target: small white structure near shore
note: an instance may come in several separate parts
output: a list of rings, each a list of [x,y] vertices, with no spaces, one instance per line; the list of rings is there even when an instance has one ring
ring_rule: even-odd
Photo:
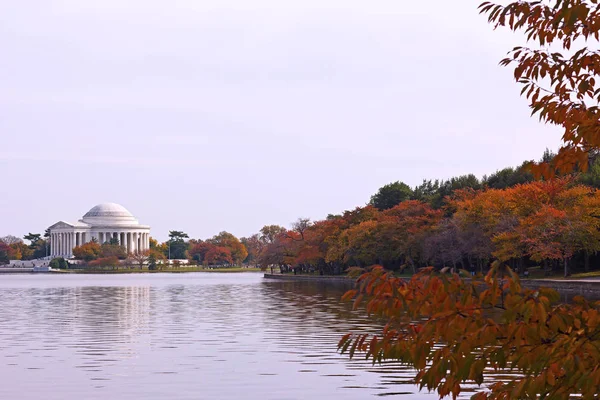
[[[115,203],[103,203],[92,208],[79,220],[73,223],[60,221],[50,226],[51,257],[62,257],[69,258],[73,255],[72,248],[94,240],[101,244],[115,239],[126,248],[128,253],[132,253],[149,249],[150,226],[140,224],[136,218],[124,207]]]

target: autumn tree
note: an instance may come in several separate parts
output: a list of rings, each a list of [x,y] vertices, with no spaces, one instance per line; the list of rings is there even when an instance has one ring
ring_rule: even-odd
[[[239,265],[245,260],[249,253],[243,243],[241,243],[239,239],[232,234],[224,231],[216,235],[208,241],[218,247],[222,247],[228,249],[231,256],[232,260],[231,264]]]
[[[96,259],[89,262],[89,266],[94,267],[110,267],[117,268],[120,264],[119,258],[115,256],[109,256],[107,257],[101,257]]]
[[[284,227],[277,225],[267,225],[260,229],[259,237],[261,241],[266,244],[273,243],[279,235],[286,232],[286,230]]]
[[[0,265],[7,264],[9,263],[10,257],[9,259],[10,249],[9,245],[1,241],[0,242]]]
[[[10,251],[9,258],[17,260],[27,260],[32,259],[34,253],[33,249],[32,249],[21,240],[19,239],[18,241],[14,241],[13,243],[9,245]]]
[[[114,257],[120,260],[123,260],[127,258],[127,253],[126,249],[118,244],[112,244],[109,242],[104,242],[100,247],[100,253],[99,258],[110,258]]]
[[[425,269],[407,282],[377,266],[358,279],[356,289],[346,293],[345,299],[354,299],[354,308],[361,306],[364,298],[366,308],[370,314],[386,319],[387,323],[381,335],[373,336],[361,333],[349,334],[340,339],[339,349],[352,357],[360,351],[375,362],[389,359],[416,370],[415,382],[419,387],[437,391],[440,397],[451,396],[455,398],[462,392],[464,385],[482,384],[489,371],[505,372],[501,381],[479,389],[472,398],[476,400],[495,399],[533,399],[542,398],[566,400],[577,394],[586,399],[595,399],[600,390],[600,302],[591,302],[576,297],[573,304],[557,304],[558,293],[548,289],[530,290],[522,288],[516,274],[497,262],[483,280],[465,279],[468,273],[452,274]]]
[[[205,263],[208,265],[229,265],[235,263],[230,249],[222,246],[212,245],[206,253],[205,258]]]
[[[150,251],[151,250],[135,250],[130,256],[135,263],[139,266],[140,270],[143,269],[144,264],[149,261]],[[156,259],[154,259],[154,264],[156,261]]]
[[[11,235],[7,235],[3,237],[0,237],[0,242],[2,242],[8,245],[16,244],[17,243],[21,242],[23,241],[19,238],[15,236]]]
[[[563,127],[563,146],[551,163],[542,164],[535,170],[548,176],[556,170],[564,172],[572,170],[575,165],[584,170],[587,168],[588,152],[600,148],[600,111],[598,107],[600,92],[596,79],[600,70],[600,54],[598,47],[600,24],[600,11],[596,0],[554,0],[550,1],[518,1],[503,5],[485,2],[479,6],[480,12],[488,16],[488,21],[495,27],[506,27],[513,31],[525,31],[528,46],[516,46],[500,64],[514,66],[514,78],[522,87],[521,94],[526,96],[533,115],[537,115],[541,121]]]
[[[244,237],[239,240],[245,247],[248,253],[247,257],[243,261],[243,263],[252,265],[256,265],[264,248],[265,243],[260,239],[260,234],[255,234],[248,237]]]
[[[101,251],[101,245],[94,241],[90,241],[74,248],[73,249],[73,254],[75,258],[79,260],[83,260],[87,262],[94,260],[100,257]]]
[[[394,359],[417,370],[416,381],[420,386],[437,391],[441,398],[451,394],[456,399],[466,381],[482,385],[486,371],[509,371],[513,374],[477,393],[473,399],[545,398],[565,400],[573,396],[588,399],[597,398],[600,388],[600,303],[576,298],[573,304],[554,304],[558,294],[548,290],[526,290],[521,287],[517,274],[496,262],[483,281],[463,279],[457,273],[448,276],[427,270],[405,283],[378,267],[360,277],[357,289],[346,294],[359,305],[364,295],[368,300],[366,310],[388,320],[381,337],[356,336],[346,335],[340,342],[340,349],[353,355],[357,351],[363,351],[375,360]],[[588,39],[599,41],[600,9],[596,0],[521,1],[504,5],[485,2],[479,8],[496,27],[506,26],[515,31],[523,29],[531,46],[514,48],[500,64],[515,66],[514,74],[533,111],[542,121],[563,127],[563,146],[556,156],[536,167],[534,171],[548,177],[578,167],[584,171],[588,165],[588,153],[600,148],[600,112],[598,105],[600,90],[595,87],[600,64],[600,54],[596,46],[588,48]],[[456,210],[464,222],[479,222],[482,231],[494,235],[495,246],[508,258],[518,257],[522,251],[515,246],[524,245],[532,258],[562,257],[566,260],[579,245],[592,246],[591,242],[580,241],[576,234],[579,229],[586,231],[585,223],[590,215],[590,207],[582,214],[577,211],[578,205],[560,201],[566,187],[560,182],[543,185],[521,185],[509,191],[490,193],[500,202],[487,210],[478,195],[463,197]],[[502,216],[502,223],[494,222],[494,214]]]

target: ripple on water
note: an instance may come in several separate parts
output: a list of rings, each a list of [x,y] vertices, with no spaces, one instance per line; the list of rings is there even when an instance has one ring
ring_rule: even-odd
[[[348,305],[339,302],[343,290],[307,282],[266,281],[258,274],[198,274],[24,276],[5,276],[0,282],[0,355],[6,361],[0,365],[3,383],[0,387],[0,398],[76,400],[84,399],[238,399],[243,392],[244,399],[364,399],[371,396],[428,399],[438,399],[434,394],[419,393],[411,382],[413,372],[393,364],[374,365],[366,360],[351,360],[336,352],[339,337],[350,331],[374,332],[382,327],[362,315],[352,312]]]

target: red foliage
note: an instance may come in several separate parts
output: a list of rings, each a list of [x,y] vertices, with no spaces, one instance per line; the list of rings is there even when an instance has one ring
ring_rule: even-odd
[[[94,267],[102,267],[117,266],[120,264],[119,259],[115,256],[112,256],[108,257],[104,257],[96,259],[97,260],[90,261],[88,265]]]

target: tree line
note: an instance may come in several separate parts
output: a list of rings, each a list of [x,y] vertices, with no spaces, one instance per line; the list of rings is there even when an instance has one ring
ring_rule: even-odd
[[[277,265],[282,271],[307,272],[317,271],[322,274],[338,274],[353,266],[364,267],[380,265],[390,270],[407,270],[413,273],[424,266],[449,267],[483,273],[495,259],[506,262],[520,272],[538,264],[548,274],[562,270],[566,276],[574,270],[586,271],[597,263],[600,246],[600,193],[596,190],[600,181],[600,158],[591,155],[589,168],[583,173],[563,175],[551,180],[535,179],[525,163],[517,168],[506,168],[480,180],[473,175],[460,176],[444,181],[425,181],[414,189],[399,181],[385,185],[372,196],[368,205],[336,215],[331,214],[324,220],[312,222],[301,218],[289,229],[278,226],[268,226],[244,241],[249,245],[249,255],[262,265]],[[555,155],[546,150],[541,162],[551,162]]]
[[[400,181],[385,185],[372,195],[367,205],[337,214],[330,214],[323,220],[316,221],[300,218],[288,228],[277,225],[265,225],[257,234],[240,238],[224,231],[208,239],[192,239],[183,231],[169,231],[169,240],[161,243],[151,237],[149,251],[130,254],[114,239],[106,243],[89,242],[73,249],[74,257],[91,266],[107,266],[122,263],[133,265],[164,265],[170,260],[187,259],[189,263],[207,266],[254,265],[264,268],[274,267],[283,272],[316,272],[322,274],[342,274],[350,267],[381,265],[390,270],[416,272],[417,268],[431,265],[441,268],[445,266],[483,273],[495,259],[506,262],[520,272],[539,264],[547,274],[561,271],[567,276],[573,271],[587,271],[597,264],[600,247],[599,213],[600,157],[592,153],[586,172],[564,175],[552,180],[536,179],[525,163],[516,168],[506,168],[479,179],[471,174],[444,180],[427,180],[413,188]],[[30,233],[23,238],[31,243],[27,246],[21,239],[11,236],[0,238],[0,263],[12,259],[32,259],[45,256],[48,248],[48,232],[43,235]],[[550,163],[556,155],[547,150],[540,161]]]

